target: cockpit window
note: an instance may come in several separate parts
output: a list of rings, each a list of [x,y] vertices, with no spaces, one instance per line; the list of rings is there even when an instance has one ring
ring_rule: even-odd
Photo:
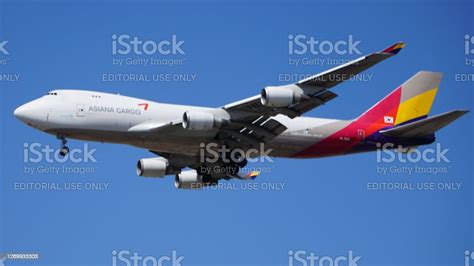
[[[47,95],[58,95],[57,92],[48,92]]]

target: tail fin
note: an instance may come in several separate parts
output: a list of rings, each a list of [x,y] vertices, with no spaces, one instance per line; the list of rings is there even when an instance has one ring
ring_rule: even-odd
[[[428,117],[429,113],[440,83],[442,78],[442,73],[430,72],[426,72],[422,71],[417,73],[400,87],[401,90],[400,101],[395,121],[395,125],[403,124]]]
[[[426,118],[429,113],[440,83],[442,77],[442,73],[422,71],[417,73],[388,95],[360,116],[357,120],[362,123],[371,124],[378,129],[398,125],[404,124]]]

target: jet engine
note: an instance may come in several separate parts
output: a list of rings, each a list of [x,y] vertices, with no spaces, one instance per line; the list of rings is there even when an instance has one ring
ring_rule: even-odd
[[[153,157],[155,158],[150,158],[142,159],[137,162],[137,175],[141,176],[150,177],[163,177],[167,172],[169,165],[169,163],[167,159],[160,157]]]
[[[198,172],[194,170],[189,170],[187,171],[183,171],[175,176],[175,187],[179,189],[200,189],[206,186],[213,184],[217,184],[217,180],[213,180],[208,176],[204,176],[200,174],[196,173]]]
[[[190,130],[209,130],[214,128],[220,125],[220,119],[217,119],[213,113],[200,112],[188,111],[183,114],[183,128]]]
[[[279,87],[272,87],[270,86],[262,89],[260,97],[262,105],[272,107],[286,107],[292,104],[299,103],[301,99],[303,94],[294,90],[291,88],[283,86]]]

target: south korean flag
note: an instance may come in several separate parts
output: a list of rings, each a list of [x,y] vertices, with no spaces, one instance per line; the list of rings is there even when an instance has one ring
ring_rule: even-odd
[[[391,116],[384,116],[384,123],[389,124],[393,124],[394,122],[394,118]]]

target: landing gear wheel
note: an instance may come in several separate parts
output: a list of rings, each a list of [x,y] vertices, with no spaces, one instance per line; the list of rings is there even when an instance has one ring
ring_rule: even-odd
[[[66,146],[64,146],[60,149],[59,154],[61,157],[65,157],[69,152],[69,148]]]
[[[202,182],[205,183],[209,183],[213,181],[212,177],[210,176],[212,175],[205,174],[203,175],[202,176]]]
[[[69,148],[66,146],[67,142],[66,138],[62,135],[59,135],[58,133],[57,138],[61,140],[61,144],[59,154],[62,157],[66,156],[69,152]]]

